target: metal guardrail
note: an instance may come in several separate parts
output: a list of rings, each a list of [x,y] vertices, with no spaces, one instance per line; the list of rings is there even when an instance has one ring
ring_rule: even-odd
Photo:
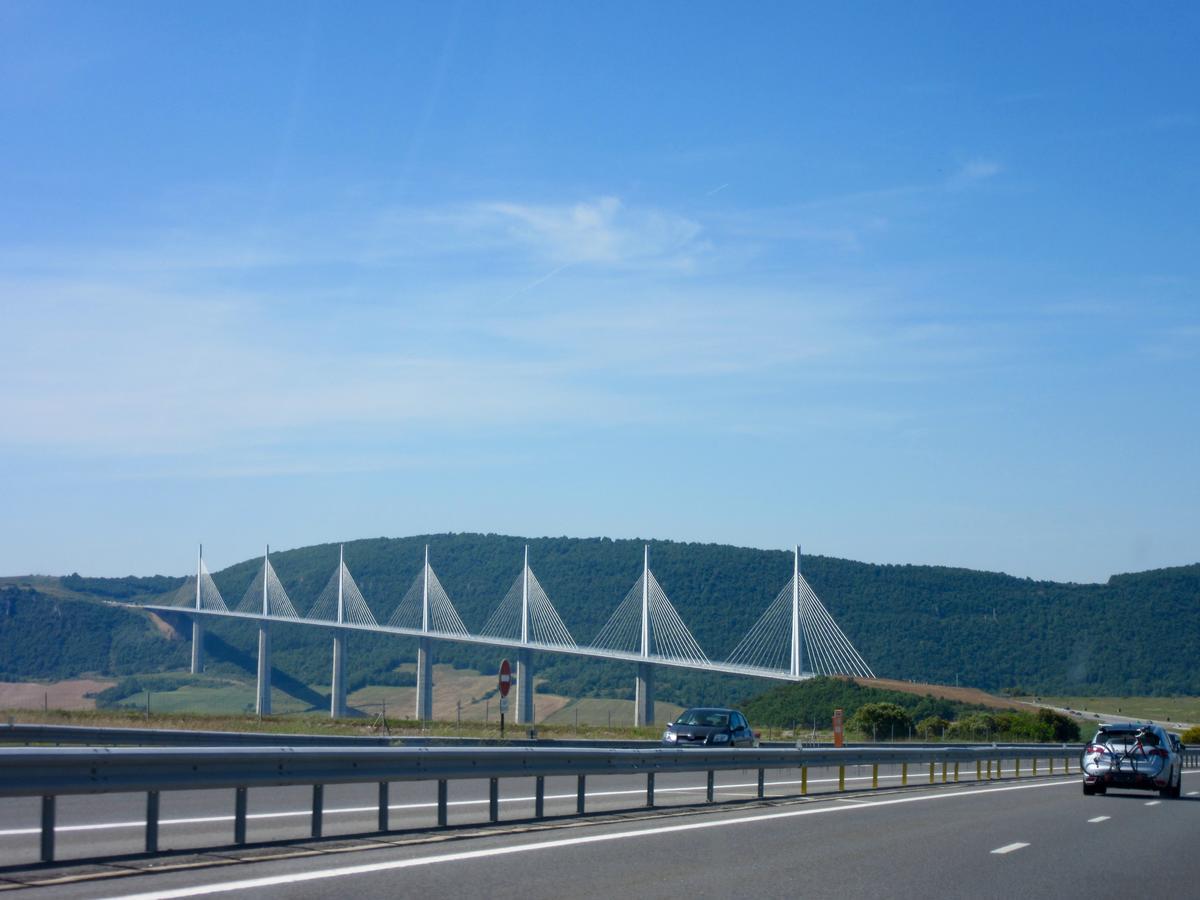
[[[25,744],[103,746],[181,746],[192,747],[227,746],[538,746],[650,749],[663,746],[661,740],[553,738],[473,738],[415,735],[323,735],[263,732],[200,731],[195,730],[54,725],[0,722],[0,744]],[[949,746],[972,745],[953,741],[847,742],[843,745],[850,748],[889,746],[915,748],[943,748]],[[801,740],[762,740],[758,746],[766,748],[796,749],[833,748],[833,742]],[[518,725],[511,730],[515,736],[529,731]],[[1001,746],[1042,746],[1009,743]]]
[[[312,837],[322,834],[323,792],[325,784],[378,783],[378,832],[388,832],[388,786],[393,781],[437,781],[437,826],[447,825],[447,784],[454,779],[489,779],[489,820],[499,821],[499,779],[511,777],[535,778],[535,818],[543,818],[546,776],[576,776],[577,784],[576,814],[584,815],[586,776],[640,773],[646,776],[646,807],[654,807],[655,776],[660,773],[707,772],[707,801],[713,802],[715,771],[757,769],[757,796],[762,799],[767,769],[800,769],[802,795],[807,793],[808,768],[838,768],[840,790],[844,790],[847,765],[872,765],[872,787],[877,787],[879,765],[901,765],[901,784],[908,784],[909,765],[928,765],[929,784],[936,782],[936,766],[941,765],[941,781],[959,781],[961,764],[974,762],[976,779],[1001,777],[1005,760],[1019,777],[1023,760],[1031,763],[1030,774],[1037,774],[1039,761],[1045,760],[1052,775],[1059,760],[1065,775],[1077,764],[1082,749],[1079,745],[900,747],[879,745],[837,749],[701,748],[607,749],[584,747],[372,747],[74,748],[0,748],[0,797],[41,796],[41,860],[54,860],[55,802],[58,795],[121,792],[146,792],[145,848],[149,854],[158,850],[159,794],[166,790],[235,788],[234,844],[246,843],[247,792],[251,788],[303,785],[312,786]]]
[[[15,723],[0,723],[0,743],[106,746],[176,746],[195,747],[218,746],[279,746],[285,744],[295,746],[391,746],[395,740],[389,736],[364,736],[287,734],[254,732],[198,731],[164,729],[96,727]]]
[[[649,748],[661,746],[658,740],[613,740],[510,738],[499,741],[489,738],[472,738],[408,735],[320,735],[262,732],[196,731],[177,729],[72,726],[23,723],[0,723],[0,744],[169,747],[282,746],[414,746],[585,746],[601,748]],[[514,727],[513,734],[525,733],[525,729]]]

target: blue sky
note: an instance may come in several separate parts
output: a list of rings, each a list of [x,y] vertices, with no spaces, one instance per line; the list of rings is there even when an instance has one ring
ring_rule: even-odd
[[[212,569],[274,547],[441,531],[659,538],[784,548],[871,561],[947,564],[1078,582],[1200,559],[1197,396],[1200,385],[1200,123],[1195,4],[763,4],[750,11],[730,4],[8,3],[0,5],[0,423],[0,573],[186,573],[201,539]]]

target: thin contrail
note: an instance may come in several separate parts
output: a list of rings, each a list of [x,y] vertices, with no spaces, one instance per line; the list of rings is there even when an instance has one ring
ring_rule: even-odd
[[[538,286],[544,283],[563,271],[576,264],[573,262],[568,262],[554,269],[545,275],[526,285],[520,288],[503,299],[509,300]]]

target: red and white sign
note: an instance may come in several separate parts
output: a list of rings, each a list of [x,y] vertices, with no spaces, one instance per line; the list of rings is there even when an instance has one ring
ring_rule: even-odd
[[[835,747],[842,747],[844,743],[843,718],[843,709],[835,709],[833,717],[833,734]]]
[[[499,682],[498,687],[501,698],[506,697],[509,691],[512,679],[510,663],[508,659],[504,659],[501,663],[499,673]]]

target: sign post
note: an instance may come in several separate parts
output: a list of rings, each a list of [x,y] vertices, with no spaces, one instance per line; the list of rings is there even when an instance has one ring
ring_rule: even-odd
[[[505,713],[508,705],[507,697],[512,681],[511,666],[508,659],[503,659],[500,664],[499,675],[498,689],[500,696],[500,735],[503,739],[505,724]]]

